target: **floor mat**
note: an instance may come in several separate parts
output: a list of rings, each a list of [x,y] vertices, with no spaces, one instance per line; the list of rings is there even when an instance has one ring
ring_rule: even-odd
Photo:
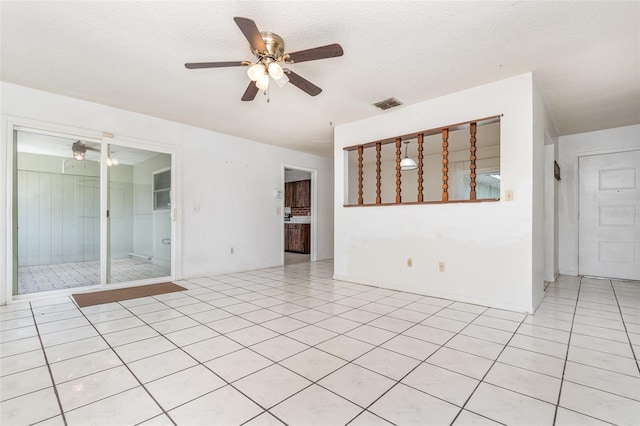
[[[77,305],[82,308],[83,307],[132,299],[186,290],[185,288],[173,283],[168,282],[164,283],[154,284],[118,289],[76,294],[72,295]]]

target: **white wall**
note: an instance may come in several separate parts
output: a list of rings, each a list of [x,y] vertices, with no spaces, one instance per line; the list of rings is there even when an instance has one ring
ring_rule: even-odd
[[[560,274],[573,275],[578,275],[578,234],[579,230],[578,217],[578,205],[579,207],[577,172],[578,160],[580,156],[587,155],[640,148],[640,124],[622,127],[559,137],[559,162],[562,179],[559,183],[559,205],[558,209],[559,237],[559,256],[558,261]]]
[[[533,276],[531,286],[533,308],[537,307],[544,297],[545,263],[545,224],[547,220],[545,213],[545,150],[545,141],[551,126],[542,95],[534,78],[533,85],[533,168],[533,200],[532,233],[533,237],[532,246],[532,260]]]
[[[498,307],[531,312],[538,302],[543,284],[542,267],[534,267],[533,263],[542,259],[543,244],[532,236],[541,226],[544,206],[533,206],[542,190],[542,172],[534,173],[534,155],[543,155],[544,123],[534,119],[534,100],[538,112],[545,110],[534,87],[531,73],[519,76],[384,113],[372,118],[338,126],[335,131],[335,277],[353,281]],[[345,147],[504,113],[501,123],[500,146],[502,195],[507,188],[514,191],[514,201],[455,204],[384,206],[380,207],[344,207],[347,185],[345,181],[347,170]],[[438,261],[446,261],[446,273],[438,272]],[[413,258],[413,267],[407,267],[407,258]]]
[[[46,122],[81,128],[94,135],[109,132],[119,136],[155,142],[177,148],[177,189],[181,194],[177,215],[182,249],[177,260],[179,277],[191,277],[280,265],[283,237],[282,214],[276,212],[284,200],[274,198],[274,189],[282,190],[282,164],[290,164],[317,171],[317,258],[321,260],[333,257],[333,160],[281,148],[135,113],[2,82],[0,86],[2,121],[2,148],[0,152],[0,175],[8,178],[7,159],[8,148],[7,121],[11,118]],[[0,241],[5,241],[10,227],[11,205],[7,201],[7,186],[1,184]],[[4,243],[0,249],[0,261],[4,273],[11,265]],[[234,254],[229,254],[232,246],[236,249]]]

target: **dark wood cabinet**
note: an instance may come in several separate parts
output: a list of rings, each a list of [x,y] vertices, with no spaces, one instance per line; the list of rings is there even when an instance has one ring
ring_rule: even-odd
[[[285,251],[295,252],[308,254],[310,251],[310,224],[290,223],[285,223]]]
[[[310,180],[306,180],[302,181],[290,182],[285,183],[285,188],[284,207],[310,207],[311,203],[311,193]]]
[[[311,204],[311,195],[310,180],[301,181],[295,182],[295,196],[294,203],[295,201],[294,207],[309,207]]]
[[[294,202],[296,191],[295,182],[287,182],[289,183],[285,183],[285,189],[284,206],[287,207],[293,207],[295,206]]]

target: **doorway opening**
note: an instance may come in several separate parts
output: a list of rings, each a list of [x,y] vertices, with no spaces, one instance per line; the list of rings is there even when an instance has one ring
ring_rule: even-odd
[[[295,166],[283,165],[283,185],[284,189],[283,200],[283,253],[282,260],[284,265],[290,265],[315,261],[315,245],[316,237],[315,233],[316,207],[315,203],[316,197],[316,171]]]

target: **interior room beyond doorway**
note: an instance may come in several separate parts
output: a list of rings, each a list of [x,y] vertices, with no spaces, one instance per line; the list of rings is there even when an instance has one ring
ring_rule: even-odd
[[[311,193],[312,173],[308,171],[285,167],[284,176],[284,207],[283,211],[284,217],[284,265],[308,262],[311,260],[311,227],[312,216]]]

